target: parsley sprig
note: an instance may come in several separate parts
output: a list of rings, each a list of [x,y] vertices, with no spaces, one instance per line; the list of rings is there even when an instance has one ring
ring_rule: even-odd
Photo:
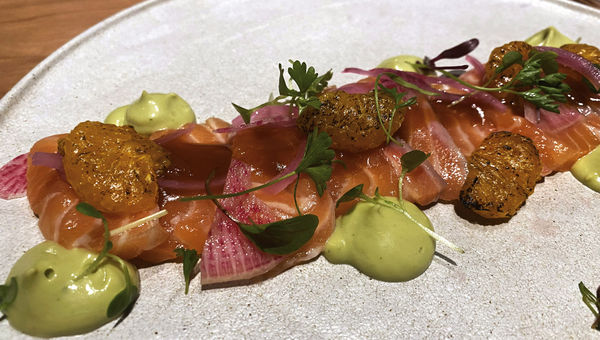
[[[296,88],[288,87],[284,75],[284,68],[279,63],[279,72],[280,70],[278,89],[280,94],[276,97],[272,98],[268,101],[253,108],[247,109],[234,103],[231,104],[241,116],[246,124],[250,123],[250,118],[253,112],[263,107],[274,105],[290,105],[290,107],[297,107],[300,115],[309,107],[316,109],[320,108],[321,103],[317,96],[327,85],[333,74],[331,70],[320,76],[311,65],[309,68],[305,62],[295,61],[289,60],[292,66],[286,69],[292,81],[296,84]]]
[[[215,195],[207,191],[208,195],[195,196],[182,198],[183,201],[200,200],[212,200],[217,207],[231,220],[238,225],[243,233],[260,249],[264,252],[281,255],[290,253],[298,249],[311,238],[319,223],[318,216],[310,214],[303,215],[298,205],[296,197],[297,187],[301,174],[306,174],[314,181],[319,196],[323,195],[326,188],[326,183],[331,176],[335,152],[330,148],[332,141],[328,134],[315,129],[308,135],[304,155],[296,169],[289,173],[264,184],[239,192]],[[296,176],[293,195],[298,216],[275,222],[265,224],[243,223],[230,214],[217,200],[234,197],[250,193],[270,186],[293,176]],[[208,191],[210,181],[213,176],[209,176],[206,185]]]
[[[387,207],[395,210],[403,214],[430,236],[437,241],[441,242],[452,249],[460,253],[464,253],[463,249],[455,245],[451,242],[422,224],[409,214],[404,207],[402,197],[402,184],[404,176],[409,172],[413,170],[417,167],[430,156],[419,150],[414,150],[404,154],[401,158],[402,170],[399,180],[399,204],[389,200],[379,194],[378,189],[375,190],[375,195],[371,197],[363,193],[363,184],[360,184],[354,187],[347,192],[337,201],[337,205],[344,202],[352,201],[358,199],[375,204]]]
[[[437,70],[444,75],[455,80],[463,85],[478,91],[493,92],[504,92],[517,95],[539,108],[547,110],[552,112],[559,113],[559,103],[563,103],[567,101],[566,94],[570,92],[571,88],[564,82],[566,75],[562,73],[558,73],[558,64],[556,60],[557,54],[551,51],[538,52],[534,50],[530,52],[528,60],[523,60],[523,55],[516,51],[510,51],[503,57],[502,64],[497,67],[494,72],[497,75],[512,66],[517,64],[522,66],[522,69],[515,75],[511,81],[500,87],[491,88],[487,87],[490,81],[483,86],[479,86],[468,83],[462,80],[451,73],[443,70]]]

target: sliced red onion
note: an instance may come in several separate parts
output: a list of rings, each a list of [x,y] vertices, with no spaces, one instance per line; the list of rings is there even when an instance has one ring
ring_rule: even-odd
[[[557,55],[556,61],[560,64],[564,66],[568,67],[579,73],[587,79],[593,84],[596,89],[600,88],[600,70],[592,63],[586,59],[576,54],[566,50],[558,48],[542,46],[534,47],[539,51],[551,51],[556,53]]]
[[[207,192],[206,190],[205,181],[188,180],[170,179],[160,178],[157,180],[159,187],[167,189],[178,190],[182,190],[198,192]],[[224,178],[218,178],[210,182],[210,188],[213,193],[220,188],[222,188],[225,182]]]
[[[470,93],[475,90],[467,87],[452,79],[444,77],[433,77],[411,72],[407,72],[391,69],[381,68],[377,68],[370,70],[364,70],[357,68],[347,68],[341,72],[348,73],[353,73],[372,77],[376,77],[380,74],[385,73],[391,73],[412,84],[424,90],[437,93],[439,96],[431,97],[447,101],[455,101],[461,99],[463,95],[451,93],[446,91],[452,89],[459,90],[466,93]],[[507,107],[490,94],[482,92],[476,92],[471,97],[476,100],[483,102],[495,108],[501,112],[505,111]],[[438,87],[442,84],[442,90]],[[436,88],[431,85],[438,85]],[[389,85],[384,83],[385,87]]]
[[[559,114],[542,109],[539,110],[540,118],[539,122],[537,126],[544,131],[558,133],[578,123],[585,118],[577,109],[577,108],[571,105],[561,104],[559,107]]]
[[[340,87],[337,90],[345,92],[351,94],[364,94],[368,93],[374,89],[374,81],[372,82],[360,82],[347,84]]]
[[[27,180],[26,176],[27,168],[27,160],[28,154],[26,153],[16,157],[0,168],[0,198],[7,200],[25,196],[27,187]]]
[[[537,124],[540,120],[540,113],[539,109],[535,107],[532,103],[528,102],[524,102],[524,117],[530,122],[534,124]]]
[[[179,137],[188,133],[192,131],[197,124],[195,123],[189,123],[176,130],[174,130],[154,140],[157,144],[162,145]]]
[[[283,172],[279,175],[272,179],[273,180],[280,178],[294,171],[300,164],[303,158],[306,145],[306,141],[304,141],[300,147],[294,159],[288,164]],[[295,176],[292,176],[273,185],[267,187],[262,190],[270,194],[275,195],[279,193],[285,189],[289,185],[295,181]]]
[[[470,63],[473,67],[473,69],[479,77],[481,79],[484,77],[485,73],[485,67],[479,60],[474,57],[470,56],[472,55],[468,55],[466,56],[465,57],[466,61]]]
[[[249,124],[245,124],[241,116],[236,117],[232,122],[231,126],[226,128],[216,129],[215,133],[227,133],[236,132],[248,128],[268,124],[272,124],[279,127],[288,127],[295,126],[298,115],[298,109],[295,107],[290,108],[290,105],[271,105],[259,109],[251,115]]]
[[[63,156],[57,153],[39,152],[35,152],[32,156],[32,165],[38,166],[42,166],[51,168],[59,170],[64,172],[63,164],[62,159],[63,161]]]

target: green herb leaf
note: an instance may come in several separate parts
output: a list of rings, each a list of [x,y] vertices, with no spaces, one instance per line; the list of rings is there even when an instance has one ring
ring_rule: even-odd
[[[332,171],[331,166],[332,162],[335,157],[335,152],[330,147],[332,142],[331,138],[327,133],[318,131],[318,129],[314,129],[308,136],[304,156],[295,171],[296,174],[304,173],[308,174],[313,180],[315,182],[319,195],[322,196],[326,187],[326,183],[331,176]]]
[[[336,203],[336,209],[341,203],[353,201],[354,199],[359,198],[363,195],[364,195],[362,189],[363,191],[364,184],[359,184],[348,191],[339,198]]]
[[[600,301],[581,281],[578,286],[582,296],[582,300],[594,315],[596,318],[596,320],[592,326],[593,329],[600,330]]]
[[[113,260],[119,263],[124,274],[125,280],[125,288],[118,293],[111,301],[107,310],[107,317],[112,318],[117,316],[121,314],[134,303],[137,299],[139,295],[139,288],[133,284],[131,278],[128,268],[127,263],[119,257],[115,255],[109,254],[108,257]]]
[[[430,155],[428,152],[427,154],[420,150],[413,150],[408,152],[401,156],[402,173],[404,174],[408,173],[412,171],[424,162]]]
[[[504,55],[501,65],[495,69],[495,74],[499,74],[508,68],[515,64],[518,64],[523,65],[522,55],[518,52],[514,51],[510,51]]]
[[[558,72],[558,64],[556,60],[557,56],[556,52],[548,51],[540,52],[532,50],[529,56],[529,59],[524,64],[531,63],[538,63],[546,75],[553,74]]]
[[[240,228],[244,235],[256,245],[262,251],[270,254],[283,255],[291,253],[297,250],[310,240],[319,223],[318,216],[311,214],[307,214],[288,219],[271,223],[258,225],[254,224],[245,224],[239,223]]]
[[[17,281],[15,277],[11,277],[10,281],[8,285],[0,285],[0,311],[5,311],[8,306],[15,300],[18,292],[18,285]]]
[[[104,244],[103,248],[99,254],[96,258],[78,277],[78,279],[90,274],[97,270],[101,263],[113,246],[112,242],[110,240],[110,232],[108,228],[108,222],[101,212],[100,212],[91,205],[87,203],[81,202],[76,206],[76,210],[81,213],[88,216],[101,219],[103,224],[104,230]]]
[[[196,265],[200,259],[200,257],[195,249],[176,248],[174,251],[177,253],[177,256],[182,258],[183,262],[183,271],[185,282],[185,294],[188,294],[189,286],[193,269]]]
[[[250,122],[251,115],[253,111],[248,109],[246,109],[234,103],[232,103],[233,106],[236,110],[242,117],[245,123],[247,124],[251,123]]]

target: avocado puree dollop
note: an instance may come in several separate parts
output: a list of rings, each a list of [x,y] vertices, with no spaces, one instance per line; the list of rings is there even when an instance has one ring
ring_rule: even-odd
[[[393,57],[389,58],[381,62],[378,66],[378,68],[387,68],[394,69],[402,71],[410,72],[423,73],[423,70],[418,68],[414,64],[418,63],[423,63],[423,59],[412,55],[400,55]]]
[[[350,264],[363,273],[377,280],[394,282],[411,280],[419,276],[428,268],[431,263],[435,249],[435,241],[414,222],[400,211],[378,204],[367,202],[358,202],[350,213],[340,217],[336,221],[336,227],[332,235],[327,242],[324,251],[324,257],[333,264]],[[402,201],[405,210],[412,218],[433,231],[431,223],[425,214],[413,204],[407,201]],[[398,199],[391,197],[384,198],[399,205]]]
[[[600,146],[597,146],[596,148],[586,155],[577,160],[571,169],[571,172],[575,178],[588,187],[596,192],[600,192]]]
[[[67,249],[52,241],[45,241],[26,252],[11,269],[7,282],[14,276],[17,281],[17,295],[14,301],[3,311],[12,327],[26,334],[39,337],[51,337],[73,335],[89,332],[118,317],[118,315],[111,318],[107,317],[108,306],[115,296],[126,287],[125,275],[120,263],[110,258],[105,258],[99,268],[90,274],[80,278],[77,277],[96,259],[97,254],[81,248]],[[139,288],[139,277],[136,268],[132,265],[123,261],[126,265],[133,284]]]
[[[538,32],[533,35],[524,41],[533,46],[543,46],[554,47],[558,48],[566,44],[573,44],[577,43],[559,32],[555,27],[551,26]]]
[[[164,94],[162,93],[150,93],[143,91],[141,97],[136,101],[129,105],[120,107],[111,112],[106,118],[104,122],[108,124],[113,124],[118,126],[131,125],[139,134],[150,134],[159,130],[176,129],[188,123],[196,122],[196,116],[189,104],[177,94],[173,93]]]

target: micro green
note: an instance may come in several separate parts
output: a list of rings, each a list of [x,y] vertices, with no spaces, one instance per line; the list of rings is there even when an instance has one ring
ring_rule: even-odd
[[[186,249],[182,247],[179,247],[174,250],[178,257],[182,258],[183,266],[183,272],[185,283],[185,294],[187,295],[188,293],[193,269],[196,265],[200,259],[200,257],[195,249]]]
[[[110,303],[107,312],[107,317],[111,318],[120,314],[133,304],[139,295],[139,289],[132,282],[126,262],[119,257],[108,253],[114,246],[110,240],[110,232],[108,228],[108,222],[101,212],[88,203],[81,202],[76,207],[77,211],[85,215],[96,218],[101,219],[104,227],[104,247],[95,259],[82,273],[77,276],[75,280],[78,280],[95,272],[106,258],[113,260],[119,263],[124,274],[125,280],[125,288],[116,295]]]
[[[358,185],[349,190],[336,202],[337,206],[341,203],[351,201],[357,199],[383,206],[393,209],[403,214],[430,236],[436,240],[444,244],[454,250],[460,253],[464,253],[464,250],[428,228],[412,217],[406,210],[403,205],[403,201],[401,196],[402,190],[402,181],[405,174],[413,170],[426,160],[429,155],[419,150],[413,150],[403,155],[401,159],[403,171],[399,181],[399,204],[389,200],[379,194],[378,189],[375,190],[375,195],[371,197],[363,193],[363,184]]]
[[[316,109],[320,108],[321,103],[317,96],[327,85],[333,74],[331,70],[320,76],[311,65],[309,68],[305,62],[295,61],[289,60],[292,66],[287,69],[288,74],[291,80],[296,84],[296,88],[287,85],[284,75],[285,70],[279,63],[279,81],[278,86],[279,94],[277,97],[271,98],[266,102],[255,107],[248,109],[234,103],[231,103],[235,109],[242,117],[246,124],[250,123],[251,114],[260,108],[272,105],[290,105],[290,107],[297,107],[300,115],[309,107]]]
[[[314,182],[319,196],[323,195],[326,188],[326,184],[331,176],[335,152],[330,148],[332,141],[328,134],[315,129],[309,133],[303,157],[296,169],[285,175],[259,186],[238,192],[218,195],[212,195],[208,190],[206,195],[182,198],[183,201],[200,200],[210,200],[231,220],[239,226],[241,231],[260,249],[265,252],[279,255],[288,254],[298,249],[311,238],[319,222],[317,216],[311,214],[303,215],[298,205],[296,197],[298,182],[302,173],[307,174]],[[243,223],[230,214],[217,200],[234,197],[250,193],[267,187],[296,175],[293,194],[298,216],[267,224]],[[214,173],[206,179],[206,189],[209,184]]]
[[[517,64],[522,66],[522,69],[515,75],[511,81],[500,87],[488,88],[487,85],[481,86],[474,85],[464,81],[449,72],[442,70],[438,70],[444,75],[457,81],[463,85],[478,91],[493,92],[504,92],[514,94],[533,104],[538,108],[544,109],[552,112],[559,113],[559,103],[566,102],[566,94],[570,92],[571,88],[564,82],[566,75],[558,72],[558,64],[556,60],[557,54],[551,51],[537,52],[539,51],[532,51],[527,60],[523,60],[523,55],[515,51],[510,51],[504,56],[501,64],[495,69],[494,73],[499,74],[510,67]],[[521,90],[525,87],[529,88],[525,90]]]
[[[16,298],[18,291],[18,285],[17,281],[15,277],[11,277],[9,283],[4,285],[0,285],[0,311],[5,311],[9,305],[13,303]]]
[[[590,310],[596,318],[595,322],[592,324],[592,328],[600,331],[600,301],[581,281],[578,285],[580,292],[582,296],[582,300]]]

